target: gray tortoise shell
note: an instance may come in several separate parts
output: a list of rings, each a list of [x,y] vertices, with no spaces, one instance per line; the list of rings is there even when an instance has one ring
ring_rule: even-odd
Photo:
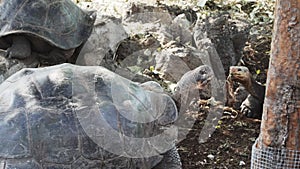
[[[18,33],[22,33],[34,35],[43,39],[55,46],[64,49],[70,49],[78,47],[85,42],[90,35],[92,30],[95,19],[95,14],[92,12],[89,13],[85,12],[78,7],[70,0],[2,0],[0,3],[0,37]]]
[[[33,169],[38,168],[122,168],[153,168],[161,159],[159,149],[154,142],[144,141],[140,147],[126,140],[125,136],[137,138],[148,138],[160,134],[165,126],[174,122],[177,117],[177,110],[173,101],[168,95],[155,92],[161,90],[146,90],[139,85],[101,67],[79,66],[68,64],[63,64],[50,67],[31,69],[23,69],[4,81],[0,86],[0,168],[6,169],[11,168]],[[124,154],[136,155],[152,149],[159,155],[142,158],[127,158]],[[168,143],[174,142],[175,137],[167,137],[163,142]],[[124,151],[122,155],[109,151],[115,148]],[[137,122],[131,119],[136,117],[140,120],[146,120],[146,122]],[[118,137],[114,137],[114,132],[118,133]],[[100,142],[104,138],[107,142]],[[110,124],[106,126],[101,123]]]

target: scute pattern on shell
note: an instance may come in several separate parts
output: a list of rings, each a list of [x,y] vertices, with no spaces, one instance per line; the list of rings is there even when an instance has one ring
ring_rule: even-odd
[[[0,3],[0,37],[12,34],[21,33],[31,34],[39,37],[47,41],[51,44],[57,47],[64,49],[70,49],[75,48],[79,46],[87,40],[91,33],[95,19],[95,17],[91,17],[89,13],[85,12],[78,7],[70,0],[33,0],[35,1],[27,0],[2,0]]]
[[[109,152],[97,144],[86,129],[89,128],[94,128],[95,134],[100,134],[95,132],[101,129],[93,122],[103,119],[111,126],[111,132],[116,131],[135,138],[144,137],[149,137],[160,134],[162,125],[173,123],[177,117],[177,110],[174,103],[170,97],[164,94],[159,95],[152,91],[145,90],[139,85],[111,72],[106,69],[101,67],[83,66],[79,66],[68,64],[63,64],[49,67],[34,69],[24,69],[18,72],[9,78],[0,85],[0,136],[0,160],[0,166],[5,166],[4,169],[10,168],[125,168],[151,168],[158,164],[162,157],[161,155],[144,158],[129,158]],[[140,100],[145,105],[161,112],[146,111],[149,116],[129,108],[127,113],[123,114],[119,111],[123,111],[121,103],[130,103],[140,108],[141,104],[136,102]],[[155,118],[156,120],[145,123],[139,123],[129,120],[124,116],[130,113],[147,118]],[[114,101],[112,92],[116,82],[120,86],[118,95],[121,99],[125,97],[125,102]],[[110,139],[109,146],[117,147],[121,142],[105,133],[101,136]],[[125,148],[133,148],[135,152],[145,151],[140,147],[135,147],[132,145],[121,145]],[[79,118],[88,118],[89,126],[84,127]],[[89,95],[90,87],[95,87],[95,95]],[[140,99],[131,100],[127,98],[128,93]],[[145,141],[145,148],[154,144],[149,144]],[[128,91],[121,90],[123,85],[124,89],[129,87]],[[171,137],[168,141],[172,142],[175,140]],[[163,107],[162,103],[168,104]]]

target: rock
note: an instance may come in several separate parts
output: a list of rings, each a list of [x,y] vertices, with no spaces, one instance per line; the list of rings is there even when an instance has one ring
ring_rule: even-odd
[[[114,56],[114,60],[116,61],[117,67],[113,70],[122,76],[137,82],[143,82],[151,80],[150,77],[144,75],[145,70],[148,70],[151,66],[155,65],[155,62],[153,54],[159,47],[159,44],[157,40],[153,35],[148,33],[149,34],[138,34],[130,37],[124,40],[120,43]]]
[[[214,160],[215,156],[211,154],[210,153],[207,157],[211,160]]]
[[[164,52],[159,53],[157,57],[156,58],[156,64],[155,69],[162,74],[162,78],[173,82],[177,82],[181,78],[184,73],[190,70],[186,64],[177,56],[167,51],[162,51]]]
[[[157,32],[159,41],[160,41],[162,45],[164,45],[172,41],[174,41],[178,43],[188,45],[192,45],[193,41],[193,38],[192,33],[189,28],[191,27],[191,24],[187,19],[185,15],[186,14],[180,14],[174,18],[170,24],[167,24],[161,25],[160,29]]]
[[[150,33],[147,33],[143,34],[135,34],[120,42],[117,49],[115,56],[115,58],[117,62],[124,62],[124,60],[126,60],[130,58],[131,61],[130,61],[132,65],[136,64],[140,64],[141,60],[139,61],[138,57],[143,58],[144,58],[143,61],[149,60],[151,59],[144,59],[150,57],[151,57],[152,52],[153,52],[159,48],[160,48],[160,45],[158,41],[154,36],[154,35]]]
[[[97,19],[93,30],[90,37],[82,49],[80,53],[76,62],[77,65],[102,66],[112,69],[114,64],[112,59],[113,55],[116,51],[117,47],[120,42],[128,37],[128,36],[123,27],[121,23],[121,20],[114,17],[100,15]]]
[[[184,74],[190,70],[194,69],[199,66],[204,64],[203,63],[201,59],[201,56],[197,55],[200,54],[195,52],[191,48],[177,47],[172,47],[170,48],[164,49],[155,53],[154,52],[155,58],[155,68],[161,75],[163,79],[168,80],[174,82],[178,82],[179,80],[182,76]]]
[[[222,62],[225,71],[228,75],[230,65],[231,66],[237,64],[241,57],[242,52],[249,33],[250,24],[244,21],[235,19],[231,19],[229,14],[222,14],[218,16],[210,17],[204,20],[199,19],[196,24],[194,28],[194,38],[196,46],[199,50],[203,49],[205,43],[211,41],[218,53],[219,57]]]
[[[247,164],[243,161],[240,161],[239,164],[239,166],[245,166]]]
[[[129,13],[129,14],[123,18],[123,21],[125,29],[129,34],[143,34],[146,32],[156,32],[161,29],[162,26],[166,25],[170,25],[172,22],[172,16],[165,9],[161,9],[157,7],[156,8],[152,6],[143,6],[143,4],[137,4],[139,5],[132,4],[132,6],[128,8],[140,8],[138,9],[134,9],[135,12],[126,12]],[[145,8],[147,9],[142,9]]]
[[[189,28],[190,28],[197,17],[195,12],[189,8],[183,9],[175,5],[174,6],[170,5],[170,6],[162,4],[156,6],[143,4],[139,3],[134,3],[129,6],[125,16],[123,20],[124,26],[126,30],[129,34],[142,34],[146,32],[155,33],[161,43],[162,44],[166,44],[171,41],[175,41],[179,42],[183,44],[192,44],[192,33]]]
[[[18,71],[24,68],[33,68],[38,66],[39,65],[39,61],[32,57],[25,59],[21,60],[15,59],[9,59],[5,57],[6,55],[6,51],[2,50],[0,50],[0,84],[6,79]]]

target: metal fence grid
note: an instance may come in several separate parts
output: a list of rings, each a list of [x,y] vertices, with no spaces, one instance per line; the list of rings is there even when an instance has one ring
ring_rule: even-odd
[[[257,142],[256,141],[252,147],[251,165],[251,169],[300,169],[300,151],[289,150],[284,148],[278,149],[270,147],[263,147],[257,148],[256,146]]]

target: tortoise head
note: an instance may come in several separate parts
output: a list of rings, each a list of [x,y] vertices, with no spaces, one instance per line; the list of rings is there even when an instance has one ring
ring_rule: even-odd
[[[210,66],[205,65],[201,65],[193,70],[186,72],[177,83],[177,85],[174,92],[173,98],[175,101],[178,108],[179,110],[183,107],[189,106],[193,99],[205,99],[210,97],[211,95],[211,83],[214,77],[214,73]],[[181,109],[184,110],[185,108]]]
[[[196,88],[201,90],[202,89],[206,87],[211,81],[214,75],[212,70],[209,66],[205,65],[203,65],[193,70],[194,72],[194,79],[196,83],[197,81]]]
[[[251,80],[252,76],[248,68],[244,66],[231,66],[230,69],[229,73],[229,77],[234,81],[236,81],[240,83],[246,87],[250,86],[251,84]]]
[[[93,24],[94,24],[94,23],[96,19],[97,15],[96,11],[85,11],[87,14],[87,18],[86,18],[88,22],[88,23]]]

